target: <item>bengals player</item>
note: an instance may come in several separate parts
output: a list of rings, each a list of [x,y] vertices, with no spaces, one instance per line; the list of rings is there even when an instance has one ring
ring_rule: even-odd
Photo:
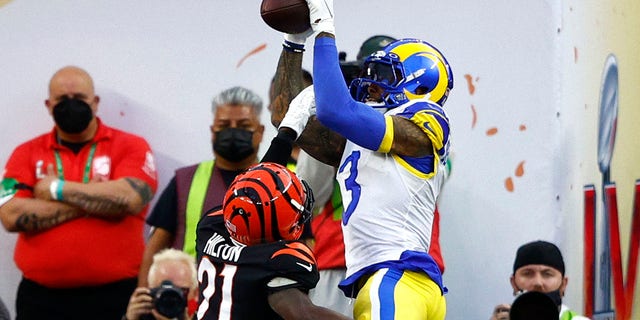
[[[306,183],[285,167],[275,163],[265,162],[254,166],[236,177],[226,193],[222,208],[213,209],[198,223],[196,246],[198,256],[198,276],[200,291],[197,319],[232,319],[236,320],[251,319],[349,319],[340,314],[325,308],[313,305],[307,295],[309,289],[314,288],[319,278],[315,258],[311,250],[299,240],[304,223],[310,218],[314,198]]]

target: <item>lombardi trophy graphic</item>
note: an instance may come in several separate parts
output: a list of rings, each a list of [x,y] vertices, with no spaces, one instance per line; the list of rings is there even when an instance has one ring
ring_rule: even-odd
[[[611,256],[609,227],[610,221],[610,217],[606,201],[605,186],[611,184],[610,177],[610,168],[615,142],[618,112],[618,68],[616,59],[614,55],[610,54],[607,58],[603,74],[599,110],[598,137],[598,144],[597,153],[599,170],[602,174],[602,185],[603,195],[602,218],[599,254],[599,273],[596,274],[599,280],[596,284],[594,303],[595,301],[594,315],[593,319],[615,319],[615,313],[612,309],[611,302]]]

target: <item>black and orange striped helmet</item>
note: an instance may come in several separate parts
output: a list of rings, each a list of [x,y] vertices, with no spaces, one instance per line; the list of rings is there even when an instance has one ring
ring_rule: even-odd
[[[311,210],[313,206],[313,195],[307,183],[299,179],[295,174],[285,167],[276,163],[264,162],[251,167],[236,177],[225,194],[223,205],[223,213],[226,227],[232,238],[241,243],[248,245],[273,242],[280,240],[297,240],[301,236],[304,224],[311,216]]]

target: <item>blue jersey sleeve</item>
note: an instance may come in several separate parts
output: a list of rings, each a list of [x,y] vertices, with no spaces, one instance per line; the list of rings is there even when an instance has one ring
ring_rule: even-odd
[[[314,74],[314,88],[317,110],[317,118],[322,124],[343,136],[347,139],[365,148],[376,151],[388,152],[391,144],[393,128],[391,120],[364,103],[358,102],[352,99],[347,88],[344,83],[344,79],[339,67],[338,54],[334,39],[329,37],[320,37],[315,41],[313,70]]]

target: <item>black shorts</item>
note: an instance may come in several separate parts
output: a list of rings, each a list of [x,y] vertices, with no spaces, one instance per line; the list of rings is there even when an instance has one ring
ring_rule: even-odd
[[[130,298],[137,285],[137,278],[131,278],[99,286],[59,289],[46,287],[23,277],[18,288],[16,300],[16,320],[49,319],[66,319],[70,320],[77,319],[114,320],[120,319],[125,313]]]

